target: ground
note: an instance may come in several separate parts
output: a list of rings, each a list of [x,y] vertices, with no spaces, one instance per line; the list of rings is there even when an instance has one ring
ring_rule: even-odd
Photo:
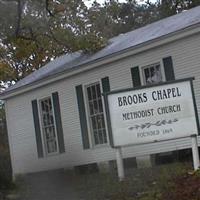
[[[174,164],[170,164],[158,166],[152,168],[138,169],[134,168],[126,170],[126,178],[123,182],[119,182],[115,170],[109,173],[91,173],[81,174],[73,171],[57,170],[45,172],[41,172],[18,177],[17,184],[17,193],[18,197],[17,200],[42,200],[46,199],[51,200],[179,200],[177,199],[186,200],[200,200],[200,173],[192,171],[192,163],[176,163]]]
[[[24,176],[18,177],[17,184],[18,186],[19,200],[46,200],[44,199],[53,200],[79,200],[78,196],[71,183],[70,175],[63,170],[54,170],[52,171],[42,172],[30,174]]]

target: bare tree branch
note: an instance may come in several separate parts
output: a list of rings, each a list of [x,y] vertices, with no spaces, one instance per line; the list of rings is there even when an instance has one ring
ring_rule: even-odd
[[[22,5],[21,0],[17,0],[18,5],[17,6],[17,15],[18,15],[16,27],[15,34],[16,38],[19,34],[20,32],[21,19],[22,13]]]

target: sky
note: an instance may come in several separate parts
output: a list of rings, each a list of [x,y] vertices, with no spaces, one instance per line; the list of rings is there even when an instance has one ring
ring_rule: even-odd
[[[92,6],[91,5],[93,2],[93,0],[84,0],[86,5],[88,6]],[[97,2],[102,4],[107,0],[97,0]],[[147,0],[138,0],[139,3],[143,3]],[[119,0],[119,2],[125,2],[125,0]],[[156,2],[156,0],[149,0],[152,2]]]

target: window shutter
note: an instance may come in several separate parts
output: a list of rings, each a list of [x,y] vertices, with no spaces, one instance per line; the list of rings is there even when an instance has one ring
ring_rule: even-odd
[[[133,85],[133,87],[137,87],[141,86],[141,82],[140,77],[139,67],[137,66],[132,68],[131,69],[131,73]]]
[[[170,81],[175,80],[175,76],[173,66],[172,58],[170,55],[169,57],[163,58],[163,62],[164,68],[165,73],[166,81]]]
[[[54,92],[56,93],[52,93],[52,97],[53,101],[54,112],[56,127],[58,140],[59,150],[60,153],[64,153],[65,151],[64,139],[63,132],[61,117],[60,107],[59,100],[58,92]]]
[[[37,147],[38,157],[40,158],[44,156],[43,152],[43,148],[41,134],[39,119],[38,110],[37,100],[33,100],[32,103],[32,108],[34,123],[35,131],[36,141]]]
[[[89,149],[90,145],[89,144],[89,140],[87,124],[86,115],[84,100],[83,94],[82,85],[77,85],[79,86],[76,86],[77,104],[78,103],[79,116],[81,129],[82,138],[83,148],[85,149]]]
[[[110,88],[109,77],[106,77],[101,79],[103,91],[103,93],[111,91],[110,90]]]
[[[102,85],[103,93],[109,92],[110,90],[110,88],[109,77],[104,77],[106,78],[102,78],[101,81]],[[112,123],[108,120],[110,119],[108,117],[107,119],[108,133],[110,145],[113,147],[113,138],[111,132],[111,127],[110,123]],[[107,113],[108,108],[108,104],[104,98],[105,108]]]

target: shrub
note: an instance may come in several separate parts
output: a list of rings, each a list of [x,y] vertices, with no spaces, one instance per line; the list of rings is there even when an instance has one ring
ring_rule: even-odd
[[[196,172],[194,176],[187,174],[187,170],[191,168],[191,163],[176,163],[174,164],[158,166],[153,168],[137,169],[133,169],[129,171],[126,171],[126,176],[125,181],[119,182],[117,176],[113,174],[99,173],[101,174],[88,174],[80,176],[76,176],[72,179],[75,186],[77,188],[83,199],[92,200],[200,200],[200,198],[193,198],[193,191],[200,196],[199,192],[198,187],[200,188],[200,176]],[[191,184],[191,190],[187,196],[180,190],[183,189],[187,194],[187,186]],[[198,186],[192,187],[195,182]],[[180,188],[183,186],[178,184],[183,184],[184,187]],[[185,195],[184,199],[181,194]]]
[[[12,188],[12,172],[10,163],[10,159],[8,154],[0,154],[0,190],[3,190],[10,189],[11,186]]]
[[[11,189],[12,186],[13,188],[12,179],[12,173],[10,157],[8,143],[6,127],[5,120],[4,123],[0,130],[0,191],[4,190]],[[3,127],[5,128],[2,128]]]
[[[186,200],[200,200],[200,173],[198,170],[197,172],[191,173],[186,173],[180,176],[180,175],[174,178],[172,178],[173,190],[170,192],[165,192],[163,195],[163,199],[166,200],[179,200],[177,199]]]

